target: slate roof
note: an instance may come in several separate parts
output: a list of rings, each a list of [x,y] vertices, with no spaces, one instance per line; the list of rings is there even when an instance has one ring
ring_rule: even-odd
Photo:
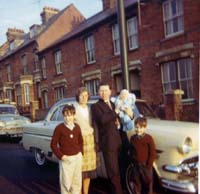
[[[41,27],[40,31],[37,35],[32,38],[30,38],[30,34],[29,32],[22,35],[22,36],[18,39],[22,41],[20,45],[14,49],[13,50],[9,50],[9,46],[2,57],[1,55],[0,57],[0,61],[4,59],[13,54],[22,48],[23,48],[32,43],[35,41],[37,44],[37,38],[45,32],[63,13],[64,12],[70,7],[73,6],[75,9],[76,7],[72,4],[69,5],[65,8],[50,18],[45,24],[41,24],[40,27]],[[0,46],[0,50],[1,48],[3,46]],[[7,43],[7,42],[3,44],[3,45]]]
[[[40,52],[42,52],[53,47],[58,44],[62,43],[64,41],[68,40],[81,33],[90,28],[95,26],[111,17],[116,15],[117,13],[117,9],[116,7],[112,9],[108,9],[104,11],[102,11],[91,17],[85,20],[76,28],[70,32],[65,35],[61,38],[53,43],[49,46],[41,50]],[[132,5],[136,4],[139,1],[137,0],[125,0],[124,3],[124,7],[127,8],[131,6]]]

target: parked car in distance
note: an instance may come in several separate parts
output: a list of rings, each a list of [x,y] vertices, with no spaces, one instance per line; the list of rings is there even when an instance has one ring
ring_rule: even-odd
[[[23,128],[22,125],[29,123],[30,123],[30,119],[23,116],[19,115],[17,108],[13,105],[9,104],[0,104],[0,136],[4,136],[17,137],[22,137],[23,132]]]
[[[161,184],[161,186],[168,189],[185,193],[196,193],[198,188],[198,124],[191,122],[172,121],[166,120],[159,120],[144,100],[137,100],[136,103],[135,115],[140,114],[148,118],[148,133],[152,135],[156,145],[157,157],[153,165],[154,171]],[[69,99],[63,99],[54,104],[49,111],[44,120],[24,125],[24,131],[22,140],[23,146],[25,149],[34,153],[36,163],[39,165],[44,165],[46,159],[52,161],[57,162],[58,160],[52,152],[50,144],[55,127],[61,122],[63,122],[62,109],[68,103],[75,103],[74,97]],[[130,194],[135,194],[132,182],[132,168],[134,164],[130,162],[127,166],[127,169],[125,175],[127,189]],[[102,155],[100,152],[101,159],[102,165],[96,170],[99,177],[107,177]],[[133,136],[134,130],[127,132],[128,137]],[[88,103],[93,103],[98,100],[92,98]]]

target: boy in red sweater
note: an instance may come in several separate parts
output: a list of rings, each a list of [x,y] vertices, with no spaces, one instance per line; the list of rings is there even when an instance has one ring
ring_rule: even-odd
[[[155,144],[153,139],[150,135],[146,133],[147,125],[147,119],[144,117],[139,117],[137,118],[136,118],[134,123],[135,125],[136,134],[134,134],[131,138],[130,143],[131,141],[131,153],[135,167],[134,170],[134,175],[133,180],[136,193],[137,194],[152,194],[152,187],[153,175],[152,170],[153,162],[156,156]]]
[[[51,143],[51,148],[53,152],[57,157],[59,160],[59,176],[60,182],[61,194],[80,194],[82,185],[82,162],[83,144],[83,140],[80,128],[77,124],[74,123],[75,113],[75,109],[73,105],[66,105],[63,109],[62,114],[63,112],[64,122],[60,124],[55,128]]]

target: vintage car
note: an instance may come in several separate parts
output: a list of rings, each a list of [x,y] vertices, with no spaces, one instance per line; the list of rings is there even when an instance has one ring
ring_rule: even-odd
[[[27,118],[23,116],[20,116],[17,109],[14,105],[8,104],[0,104],[0,136],[7,135],[5,136],[16,137],[21,137],[23,132],[23,130],[22,125],[25,124],[30,123],[30,119]]]
[[[186,193],[196,193],[198,186],[198,123],[161,120],[157,118],[145,101],[137,100],[135,114],[142,114],[148,118],[148,133],[152,135],[155,141],[157,153],[157,157],[153,166],[155,174],[161,184],[162,187],[172,190]],[[24,125],[24,131],[22,140],[23,146],[26,150],[32,151],[34,154],[35,160],[38,165],[44,165],[46,159],[52,161],[57,162],[58,160],[52,152],[50,145],[53,132],[56,126],[63,121],[62,109],[66,103],[75,103],[75,99],[71,98],[72,99],[63,99],[54,104],[47,114],[44,120],[29,124]],[[126,187],[130,194],[134,194],[134,190],[132,182],[133,165],[135,165],[130,161],[126,167],[125,179]],[[102,153],[99,153],[101,164],[97,169],[97,174],[101,177],[106,177],[106,173]],[[134,132],[134,130],[127,132],[129,138]],[[88,103],[93,103],[98,99],[93,99]]]

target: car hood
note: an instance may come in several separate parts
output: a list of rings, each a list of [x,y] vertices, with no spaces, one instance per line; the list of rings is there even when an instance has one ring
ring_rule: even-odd
[[[17,121],[21,120],[25,121],[26,120],[30,120],[27,118],[19,115],[9,114],[3,114],[5,115],[0,115],[0,121],[7,122]]]
[[[149,118],[148,123],[147,133],[151,134],[154,138],[157,145],[155,146],[162,146],[163,148],[170,144],[170,146],[181,146],[184,142],[187,137],[189,137],[192,139],[193,149],[198,149],[198,131],[199,125],[198,123],[190,122],[161,120],[157,119],[150,119]]]

